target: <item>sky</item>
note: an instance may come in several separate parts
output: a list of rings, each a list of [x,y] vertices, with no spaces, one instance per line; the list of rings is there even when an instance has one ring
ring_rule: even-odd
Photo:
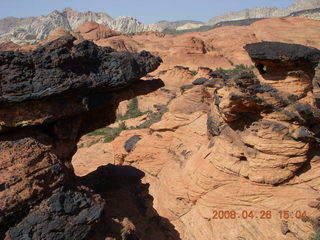
[[[241,10],[246,8],[261,7],[276,7],[281,8],[290,6],[296,0],[49,0],[0,0],[0,18],[11,16],[18,17],[23,17],[47,15],[54,10],[60,10],[69,7],[77,11],[87,11],[104,12],[115,18],[119,16],[131,16],[144,23],[150,23],[162,20],[174,21],[177,20],[196,20],[205,22],[214,16],[220,15],[227,12]]]

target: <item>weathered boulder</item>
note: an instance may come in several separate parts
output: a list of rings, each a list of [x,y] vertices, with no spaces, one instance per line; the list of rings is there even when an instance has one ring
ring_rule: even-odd
[[[117,107],[120,101],[151,92],[163,86],[162,80],[158,79],[146,81],[138,80],[149,72],[153,71],[161,64],[161,59],[145,51],[134,54],[126,52],[117,52],[110,48],[99,47],[88,41],[84,41],[77,45],[72,42],[76,39],[68,35],[38,48],[32,52],[24,54],[19,52],[0,52],[0,160],[1,164],[0,173],[0,238],[17,239],[88,239],[100,223],[105,202],[88,189],[81,186],[74,174],[70,159],[77,149],[76,143],[82,135],[94,129],[108,125],[115,120]]]

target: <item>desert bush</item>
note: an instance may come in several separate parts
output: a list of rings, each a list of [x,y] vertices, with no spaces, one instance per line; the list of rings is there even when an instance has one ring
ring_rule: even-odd
[[[168,110],[166,105],[158,105],[157,107],[158,111],[154,112],[153,112],[150,114],[150,118],[138,126],[134,128],[136,129],[143,129],[148,128],[153,124],[160,121],[164,113]]]
[[[242,72],[247,71],[253,70],[254,66],[249,66],[242,64],[238,64],[240,65],[236,65],[235,64],[234,69],[224,69],[220,67],[215,69],[217,70],[215,71],[225,72],[223,73],[237,74]]]
[[[88,147],[90,147],[95,144],[99,142],[100,141],[96,139],[96,140],[91,141],[87,146]]]
[[[143,115],[147,113],[149,111],[143,112],[142,113],[139,109],[138,104],[138,100],[137,98],[133,98],[128,105],[128,108],[125,114],[123,115],[119,115],[117,116],[117,120],[125,120],[138,117]]]
[[[109,132],[104,136],[104,141],[105,143],[113,141],[115,138],[119,136],[122,131],[127,129],[127,128],[124,122],[122,122],[118,125],[120,126],[116,128],[110,128]]]
[[[138,129],[143,129],[148,128],[153,124],[160,121],[163,114],[160,112],[153,112],[150,117],[151,118],[147,120],[143,123],[136,127]]]
[[[127,128],[124,122],[121,122],[118,127],[114,128],[112,128],[108,126],[104,128],[98,129],[92,132],[87,134],[87,136],[103,136],[103,142],[109,142],[113,141],[116,137],[120,135],[121,132]],[[98,142],[98,139],[97,141],[93,141],[91,145],[90,143],[90,146]]]
[[[320,233],[314,233],[310,235],[309,240],[320,240]]]
[[[84,147],[84,144],[82,142],[78,147],[79,149]]]

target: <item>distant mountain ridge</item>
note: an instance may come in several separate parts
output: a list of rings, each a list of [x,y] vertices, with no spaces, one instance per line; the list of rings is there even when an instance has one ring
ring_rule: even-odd
[[[255,22],[262,20],[267,18],[247,18],[245,19],[236,20],[222,21],[217,23],[213,25],[203,25],[195,28],[189,29],[181,29],[180,27],[176,29],[166,29],[162,31],[163,33],[170,34],[179,34],[189,32],[202,32],[224,26],[246,26],[250,25]],[[308,18],[320,21],[320,8],[316,8],[314,9],[310,9],[294,12],[284,17],[299,17]]]
[[[69,31],[73,31],[80,25],[85,22],[93,21],[106,26],[113,30],[128,34],[133,33],[147,31],[161,31],[167,28],[175,28],[187,24],[203,24],[202,22],[196,21],[190,21],[186,20],[173,22],[163,21],[151,24],[144,24],[132,17],[121,16],[115,19],[105,13],[98,13],[89,11],[87,12],[77,12],[70,8],[66,8],[61,11],[56,10],[45,16],[23,18],[7,17],[0,20],[0,41],[12,41],[19,44],[21,42],[28,42],[30,43],[39,41],[45,39],[54,28],[62,27]]]
[[[77,12],[70,8],[66,8],[61,11],[56,10],[45,16],[21,18],[7,17],[0,20],[0,42],[11,41],[17,44],[34,43],[46,39],[51,31],[58,27],[62,27],[69,31],[74,31],[80,25],[85,22],[93,21],[108,27],[113,30],[128,34],[139,32],[150,31],[166,32],[175,31],[187,31],[191,29],[209,29],[213,25],[218,26],[220,22],[229,22],[250,19],[255,19],[275,17],[282,17],[287,16],[296,12],[300,12],[299,16],[310,17],[318,20],[319,12],[304,12],[302,11],[320,8],[320,0],[298,0],[288,8],[279,9],[277,8],[259,8],[247,9],[237,12],[228,13],[212,18],[206,23],[198,21],[185,20],[172,22],[162,21],[150,24],[144,24],[132,17],[126,17],[124,16],[114,19],[106,13],[100,13],[88,11],[86,12]]]
[[[260,8],[255,8],[247,9],[236,12],[231,12],[218,16],[214,17],[208,21],[208,25],[214,25],[220,22],[239,20],[255,18],[263,18],[280,17],[284,17],[290,15],[291,13],[305,10],[309,9],[320,8],[320,0],[297,0],[297,1],[287,8],[270,8],[266,7]]]

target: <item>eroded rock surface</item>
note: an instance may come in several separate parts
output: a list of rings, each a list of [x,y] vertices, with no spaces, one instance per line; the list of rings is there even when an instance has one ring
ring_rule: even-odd
[[[318,98],[319,80],[319,50],[299,45],[271,42],[246,45],[246,49],[256,66],[254,72],[245,71],[239,74],[224,74],[207,69],[208,73],[207,77],[185,87],[177,98],[173,99],[167,107],[168,111],[162,117],[161,121],[152,125],[149,130],[124,131],[113,143],[114,159],[119,164],[134,166],[146,173],[143,182],[150,184],[150,193],[154,198],[154,205],[159,214],[167,218],[173,223],[180,234],[181,239],[187,240],[200,239],[232,239],[265,240],[269,239],[286,240],[308,239],[310,233],[318,229],[319,211],[314,207],[318,204],[315,200],[320,197],[319,166],[319,116]],[[237,211],[237,218],[229,219],[223,217],[214,219],[214,211]],[[134,136],[139,136],[139,140],[131,151],[126,151],[124,144]],[[286,210],[293,214],[289,219],[280,218],[279,211]],[[252,211],[254,217],[246,219],[241,216],[243,212],[247,213]],[[296,212],[306,212],[308,217],[296,218]],[[271,217],[261,219],[261,213],[271,212]]]
[[[105,222],[105,200],[92,190],[81,185],[74,174],[70,159],[76,150],[76,143],[83,134],[111,123],[115,120],[117,107],[120,101],[151,92],[164,85],[160,79],[145,81],[139,79],[160,65],[161,59],[146,52],[134,54],[126,52],[117,52],[110,48],[99,47],[87,40],[75,46],[75,38],[69,35],[42,46],[34,51],[26,54],[18,52],[0,52],[0,113],[0,162],[0,238],[15,239],[90,239]],[[121,227],[117,227],[119,237]]]

